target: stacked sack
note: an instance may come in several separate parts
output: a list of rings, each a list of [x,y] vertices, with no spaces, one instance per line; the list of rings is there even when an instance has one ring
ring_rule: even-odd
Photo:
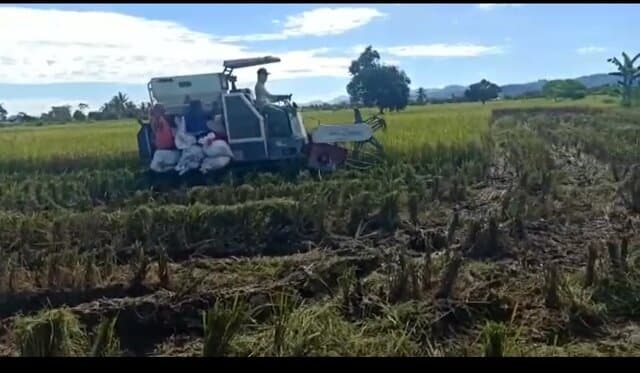
[[[198,169],[204,174],[208,172],[220,169],[228,165],[233,157],[233,154],[227,142],[217,137],[215,133],[211,132],[198,140],[195,136],[186,132],[186,127],[184,117],[176,117],[176,130],[174,142],[177,150],[161,149],[156,150],[151,165],[151,169],[157,172],[165,172],[174,169],[181,175],[191,170]]]
[[[216,137],[215,133],[211,132],[197,142],[202,146],[204,157],[199,170],[203,173],[223,168],[230,162],[233,157],[233,154],[227,142]]]

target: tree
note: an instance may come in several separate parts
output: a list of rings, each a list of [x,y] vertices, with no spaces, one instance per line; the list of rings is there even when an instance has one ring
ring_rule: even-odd
[[[30,116],[24,112],[19,112],[16,116],[19,121],[22,122],[28,122],[33,121],[37,118]]]
[[[102,120],[103,118],[103,113],[101,112],[95,111],[91,111],[93,112],[89,112],[87,116],[89,120]]]
[[[427,99],[426,92],[424,88],[420,87],[417,92],[417,103],[423,105],[421,104],[425,104]]]
[[[3,104],[0,104],[0,121],[2,121],[6,120],[6,117],[8,113],[6,109],[4,108]]]
[[[561,98],[574,99],[584,98],[586,96],[587,90],[586,86],[576,80],[570,79],[564,80],[555,80],[547,82],[543,87],[542,92],[545,96],[557,100]]]
[[[118,92],[111,100],[103,105],[100,110],[103,114],[103,118],[115,119],[119,119],[125,116],[127,112],[127,106],[129,99],[125,93]]]
[[[395,66],[384,65],[380,63],[380,54],[369,45],[359,57],[352,62],[349,69],[352,78],[347,87],[347,91],[353,104],[361,104],[365,106],[377,106],[381,114],[386,109],[398,111],[404,109],[408,105],[410,92],[409,85],[411,81],[407,76],[404,71],[400,70]]]
[[[76,110],[73,114],[73,119],[77,121],[84,121],[86,120],[86,116],[85,115],[82,111],[78,110]]]
[[[131,118],[136,117],[139,111],[138,107],[133,102],[129,101],[125,103],[125,109],[124,116],[128,118]]]
[[[635,80],[640,77],[640,67],[635,67],[634,64],[639,57],[640,59],[640,53],[631,59],[625,52],[622,52],[623,62],[621,62],[615,57],[609,58],[607,61],[613,64],[617,67],[618,71],[610,73],[608,74],[615,76],[619,76],[623,79],[617,83],[622,86],[622,106],[631,106],[631,102],[632,92]]]
[[[366,106],[372,106],[375,100],[374,95],[371,89],[369,80],[373,80],[371,76],[380,65],[379,64],[380,55],[377,51],[373,50],[371,46],[368,46],[363,53],[359,56],[357,60],[351,62],[349,69],[352,78],[347,87],[347,91],[350,97],[350,102],[354,105],[360,103]]]
[[[408,106],[410,94],[410,89],[409,85],[411,81],[407,76],[404,71],[400,70],[395,66],[384,66],[382,73],[383,80],[379,83],[383,84],[380,91],[380,99],[378,102],[378,106],[382,114],[384,107],[394,111],[400,111]]]
[[[469,100],[474,101],[481,101],[483,105],[489,100],[497,98],[498,94],[501,90],[499,86],[483,78],[480,82],[473,84],[464,92],[464,96]]]
[[[587,90],[588,94],[598,95],[602,95],[615,97],[620,96],[620,87],[612,85],[606,85],[604,86],[594,87]]]
[[[85,103],[79,103],[78,105],[78,109],[82,112],[85,113],[83,112],[89,108],[89,105]]]

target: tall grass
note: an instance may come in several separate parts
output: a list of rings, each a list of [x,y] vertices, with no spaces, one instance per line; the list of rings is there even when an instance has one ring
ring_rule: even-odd
[[[317,305],[303,305],[288,312],[284,319],[277,317],[275,323],[269,327],[258,329],[256,333],[242,336],[236,345],[237,353],[243,356],[417,356],[423,353],[415,342],[410,339],[406,328],[399,326],[390,330],[382,330],[364,325],[348,322],[341,314],[341,306],[333,303],[326,303]],[[276,327],[280,329],[282,334],[281,343],[275,351],[273,347],[273,331]]]
[[[77,319],[72,313],[65,309],[56,309],[52,310],[46,310],[35,316],[18,318],[16,322],[14,331],[16,335],[17,343],[21,356],[34,357],[54,357],[77,356],[82,355],[86,342],[86,337]]]
[[[224,356],[229,350],[230,343],[239,330],[248,314],[244,304],[236,297],[232,304],[223,304],[222,301],[216,302],[213,307],[203,315],[204,342],[203,349],[203,357],[211,357]]]

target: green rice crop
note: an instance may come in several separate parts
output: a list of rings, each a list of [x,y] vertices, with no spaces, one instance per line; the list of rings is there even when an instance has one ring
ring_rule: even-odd
[[[139,128],[135,120],[119,120],[89,123],[77,123],[36,127],[16,127],[0,128],[0,172],[35,170],[59,171],[82,168],[138,168],[136,134]],[[390,155],[404,160],[427,145],[441,143],[445,145],[462,144],[478,139],[487,129],[487,122],[492,108],[577,105],[606,106],[599,97],[589,97],[577,101],[553,102],[542,99],[494,102],[484,105],[477,103],[467,103],[412,106],[403,111],[384,114],[388,127],[386,132],[376,134]],[[353,114],[352,110],[314,111],[302,108],[306,127],[311,129],[319,124],[338,123],[353,123]],[[376,113],[376,109],[363,109],[363,117]]]

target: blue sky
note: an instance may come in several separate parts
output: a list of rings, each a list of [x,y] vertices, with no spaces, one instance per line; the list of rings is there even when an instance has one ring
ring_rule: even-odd
[[[534,81],[538,79],[567,78],[612,70],[606,59],[623,51],[637,53],[635,18],[640,12],[640,4],[566,4],[459,4],[443,5],[421,4],[314,4],[231,4],[140,5],[72,4],[0,5],[0,101],[12,114],[22,110],[38,115],[52,105],[86,103],[94,110],[118,91],[124,91],[136,102],[149,100],[145,85],[151,77],[220,71],[223,60],[265,55],[278,55],[283,62],[267,66],[272,73],[268,87],[274,93],[292,93],[298,103],[319,99],[328,100],[344,94],[348,79],[348,65],[368,43],[380,51],[383,62],[398,64],[412,79],[412,88],[423,87],[431,88],[454,84],[466,85],[485,78],[500,84]],[[237,71],[240,86],[251,87],[255,84],[255,67]]]

